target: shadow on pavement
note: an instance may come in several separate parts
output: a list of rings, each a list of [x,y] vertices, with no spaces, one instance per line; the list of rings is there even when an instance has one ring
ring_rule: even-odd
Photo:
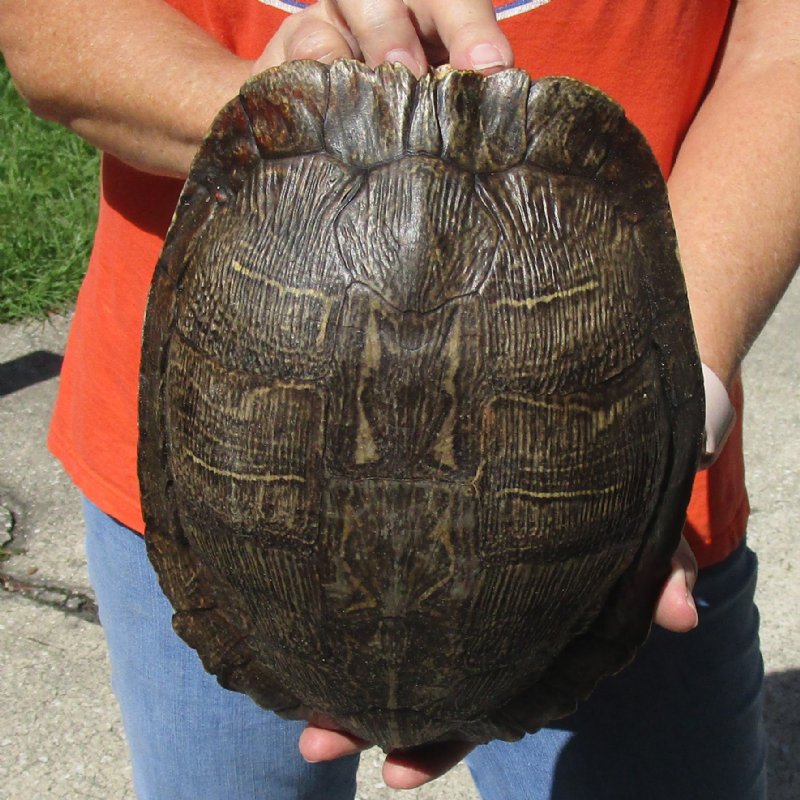
[[[770,673],[766,676],[765,687],[765,719],[768,741],[768,787],[770,800],[797,800],[800,796],[800,669],[791,669],[786,671]]]
[[[38,350],[0,364],[0,397],[10,394],[40,382],[45,381],[58,375],[64,358],[59,354],[43,350]]]
[[[742,782],[728,787],[722,795],[716,787],[732,774],[742,778],[747,770],[736,769],[739,761],[748,762],[748,754],[740,750],[744,742],[735,741],[726,754],[714,753],[713,732],[703,721],[703,709],[696,705],[683,709],[684,719],[683,730],[673,730],[670,736],[679,738],[694,728],[699,755],[694,774],[688,769],[676,775],[674,758],[670,764],[671,741],[669,736],[659,740],[657,731],[642,731],[640,725],[638,735],[648,737],[648,750],[658,751],[664,756],[663,763],[656,758],[649,764],[638,763],[632,742],[607,740],[597,747],[597,737],[576,735],[566,744],[557,759],[554,779],[548,800],[586,800],[586,788],[580,776],[588,770],[589,775],[602,776],[609,791],[600,795],[603,800],[629,800],[640,795],[631,793],[630,785],[636,785],[637,776],[646,775],[653,785],[652,798],[673,797],[659,793],[659,785],[681,784],[681,797],[702,797],[711,800],[750,796]],[[797,800],[800,793],[800,669],[768,673],[765,678],[764,715],[767,749],[767,787],[769,800]],[[636,729],[638,720],[632,717],[626,721]],[[614,714],[614,709],[605,707],[604,714]],[[710,754],[706,769],[703,758]],[[602,729],[602,720],[598,716],[597,725]],[[705,741],[709,746],[709,753],[705,753]]]

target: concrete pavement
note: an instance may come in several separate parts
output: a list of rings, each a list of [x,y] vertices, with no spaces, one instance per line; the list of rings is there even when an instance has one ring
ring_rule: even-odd
[[[56,318],[46,323],[0,327],[0,580],[0,668],[2,695],[0,706],[0,800],[133,798],[119,715],[110,690],[103,634],[94,620],[93,597],[85,574],[80,507],[75,491],[45,447],[46,428],[57,385],[58,355],[63,352],[68,319]],[[767,671],[766,713],[770,745],[770,800],[796,800],[800,795],[800,528],[800,399],[796,396],[800,377],[800,279],[792,287],[745,364],[748,482],[753,510],[749,540],[761,559],[761,578],[758,600],[762,615],[762,639]],[[463,766],[428,787],[401,795],[412,800],[473,800],[478,797]],[[394,794],[380,782],[378,753],[370,752],[363,758],[359,781],[359,799],[374,800]]]

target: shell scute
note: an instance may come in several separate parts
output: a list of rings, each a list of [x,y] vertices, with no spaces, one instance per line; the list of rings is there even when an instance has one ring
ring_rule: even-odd
[[[422,157],[410,157],[370,171],[360,191],[342,211],[336,226],[337,244],[349,276],[354,280],[369,287],[397,310],[427,313],[454,299],[475,292],[491,271],[500,237],[495,221],[476,191],[473,176],[463,171],[450,169],[443,161]]]
[[[255,372],[266,376],[311,377],[329,370],[334,333],[347,276],[342,273],[336,242],[336,220],[357,178],[335,161],[323,155],[257,162],[247,185],[209,220],[197,237],[188,259],[181,310],[176,325],[184,338],[228,368]],[[307,196],[296,191],[299,184],[307,188]]]
[[[414,78],[409,71],[385,64],[371,70],[358,62],[340,60],[330,68],[330,101],[325,120],[324,131],[327,150],[345,163],[361,168],[369,168],[398,159],[406,153],[413,101]]]
[[[553,174],[523,165],[500,174],[481,177],[479,184],[483,198],[502,229],[495,270],[488,277],[482,297],[496,322],[489,345],[499,384],[524,387],[530,392],[547,394],[600,385],[639,361],[647,347],[652,313],[643,276],[649,269],[647,253],[642,251],[634,225],[621,216],[612,197],[585,179]]]
[[[526,73],[519,70],[507,70],[487,78],[475,73],[453,70],[445,73],[438,84],[437,99],[438,120],[442,138],[442,157],[465,170],[479,173],[500,171],[519,163],[524,158],[527,139],[525,125],[527,100],[530,81]]]
[[[318,152],[324,149],[323,123],[328,103],[329,83],[328,70],[315,62],[288,62],[279,69],[271,69],[245,83],[240,92],[240,100],[249,120],[256,143],[263,158],[274,158]]]
[[[527,128],[528,144],[526,157],[529,162],[555,174],[563,174],[594,178],[602,166],[619,131],[628,127],[622,108],[597,90],[572,78],[556,77],[534,83],[528,96],[527,111]]]

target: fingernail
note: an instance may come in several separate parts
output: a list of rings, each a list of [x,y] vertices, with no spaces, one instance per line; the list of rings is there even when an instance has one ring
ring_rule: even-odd
[[[506,66],[505,60],[498,48],[493,45],[486,43],[482,43],[477,45],[470,50],[469,56],[472,63],[472,69],[480,71],[494,69],[500,69]]]
[[[420,77],[424,73],[420,64],[409,51],[401,49],[395,49],[388,52],[385,56],[384,61],[391,63],[400,63],[407,67],[416,77]]]
[[[333,51],[329,51],[321,55],[316,56],[315,60],[321,63],[328,65],[332,65],[334,60],[339,56]]]

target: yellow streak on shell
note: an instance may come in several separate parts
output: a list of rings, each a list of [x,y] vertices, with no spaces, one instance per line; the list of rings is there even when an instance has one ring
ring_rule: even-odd
[[[529,309],[541,304],[552,302],[556,300],[570,297],[582,293],[591,291],[599,288],[599,284],[597,280],[590,280],[583,284],[545,295],[517,300],[518,299],[507,299],[499,300],[491,304],[491,308],[496,308],[506,306]]]

